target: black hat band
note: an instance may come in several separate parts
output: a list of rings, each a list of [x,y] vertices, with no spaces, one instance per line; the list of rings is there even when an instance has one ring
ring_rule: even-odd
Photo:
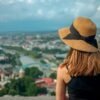
[[[66,39],[75,40],[82,40],[88,43],[97,48],[98,48],[97,40],[95,39],[95,35],[90,36],[86,37],[80,35],[78,31],[77,31],[73,25],[73,23],[70,28],[70,32],[72,32],[62,39]]]

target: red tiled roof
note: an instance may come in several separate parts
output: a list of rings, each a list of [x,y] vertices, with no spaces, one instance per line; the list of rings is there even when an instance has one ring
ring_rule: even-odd
[[[38,83],[45,82],[47,84],[52,84],[54,82],[52,78],[43,78],[36,80],[36,83],[40,82]]]

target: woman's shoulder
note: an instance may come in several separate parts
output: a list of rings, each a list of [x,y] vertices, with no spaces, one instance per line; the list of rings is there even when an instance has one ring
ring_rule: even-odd
[[[64,66],[60,65],[59,67],[58,65],[58,69],[57,72],[60,79],[61,77],[63,81],[67,84],[71,79],[71,78],[67,69],[65,65]]]

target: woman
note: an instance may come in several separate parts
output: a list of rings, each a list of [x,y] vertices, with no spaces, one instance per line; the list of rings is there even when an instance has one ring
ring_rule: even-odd
[[[83,17],[79,17],[77,18],[76,18],[70,27],[71,28],[63,28],[58,31],[59,35],[62,41],[71,48],[70,51],[62,64],[58,67],[57,73],[57,77],[56,94],[56,100],[100,100],[100,51],[99,51],[97,42],[95,38],[96,32],[96,26],[90,19]],[[68,97],[66,94],[66,88],[68,88]]]

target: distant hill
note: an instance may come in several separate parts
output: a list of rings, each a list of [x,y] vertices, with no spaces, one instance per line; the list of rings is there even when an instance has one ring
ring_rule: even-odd
[[[45,34],[58,32],[55,30],[53,31],[32,31],[34,32],[30,31],[26,31],[28,32],[23,31],[17,32],[19,31],[6,32],[0,32],[0,35],[24,35],[25,33],[25,35],[38,34]]]
[[[20,31],[13,31],[11,32],[12,31],[8,32],[0,32],[0,35],[31,35],[35,34],[33,35],[41,34],[39,35],[48,34],[57,33],[57,30],[51,30],[53,31],[49,30],[51,31],[35,31],[31,32],[33,31],[26,31],[28,32],[22,31],[18,32]],[[97,29],[97,34],[100,34],[100,28]]]

